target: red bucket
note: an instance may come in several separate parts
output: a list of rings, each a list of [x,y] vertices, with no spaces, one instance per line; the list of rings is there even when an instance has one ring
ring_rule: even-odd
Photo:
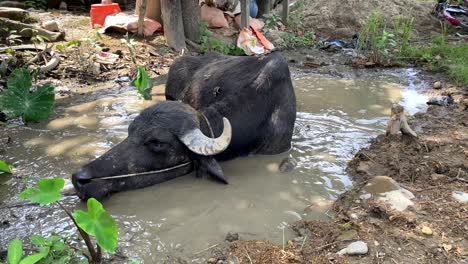
[[[115,13],[119,13],[122,11],[121,10],[118,3],[114,3],[110,4],[95,4],[91,5],[90,15],[91,17],[91,25],[93,29],[96,25],[103,27],[105,20],[107,16]]]

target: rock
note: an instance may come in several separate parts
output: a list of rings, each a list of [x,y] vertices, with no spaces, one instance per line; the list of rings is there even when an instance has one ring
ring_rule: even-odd
[[[448,179],[449,178],[445,175],[443,174],[439,174],[435,173],[430,175],[432,176],[431,177],[432,181],[438,182],[439,181],[444,181]]]
[[[217,264],[223,264],[226,263],[222,260],[218,260]]]
[[[283,159],[280,164],[279,169],[283,173],[292,171],[297,165],[297,164],[296,160],[292,157],[288,157],[284,159]]]
[[[213,264],[217,263],[217,259],[215,258],[210,258],[206,261],[208,262],[206,263]]]
[[[411,192],[403,188],[401,188],[397,182],[391,178],[387,176],[375,176],[363,187],[362,192],[365,193],[370,193],[374,197],[383,202],[390,205],[392,209],[399,211],[405,210],[408,206],[412,206],[414,203],[410,200],[414,198],[414,196]]]
[[[436,89],[441,89],[442,87],[442,83],[439,81],[437,81],[433,83],[433,88]]]
[[[358,232],[356,230],[352,229],[347,231],[346,231],[339,235],[337,239],[339,241],[349,241],[356,240],[360,237],[358,237]]]
[[[425,104],[431,105],[446,106],[450,105],[454,103],[454,100],[452,96],[450,95],[446,96],[435,96],[429,99],[429,101]]]
[[[61,193],[66,194],[70,194],[75,192],[75,189],[70,179],[65,179],[65,183],[64,187],[61,191]]]
[[[42,23],[42,28],[43,28],[49,31],[55,32],[59,32],[59,27],[57,22],[55,21],[46,21]]]
[[[452,197],[456,200],[461,203],[465,203],[468,202],[468,193],[460,191],[453,191],[452,193]]]
[[[239,235],[238,233],[228,232],[228,234],[227,234],[225,239],[226,241],[231,242],[239,240]]]
[[[421,232],[426,235],[432,235],[433,233],[432,229],[426,226],[424,226],[421,228]]]
[[[360,255],[367,254],[368,250],[368,247],[366,243],[362,241],[357,241],[350,244],[345,248],[339,251],[337,254],[342,255]]]
[[[25,22],[29,16],[29,12],[25,10],[20,8],[0,7],[0,17],[11,19],[11,20],[15,20]]]

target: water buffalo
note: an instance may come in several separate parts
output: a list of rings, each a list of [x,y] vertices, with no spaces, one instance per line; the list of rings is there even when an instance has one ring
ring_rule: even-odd
[[[228,182],[217,162],[251,154],[277,154],[289,150],[296,116],[296,101],[287,62],[277,51],[266,56],[256,57],[242,57],[226,56],[215,53],[192,57],[186,56],[177,60],[170,69],[166,86],[166,100],[142,111],[129,126],[127,138],[100,157],[79,169],[71,178],[79,197],[84,200],[90,197],[101,199],[111,193],[153,185],[188,173],[195,170],[197,176],[210,175],[224,183]]]

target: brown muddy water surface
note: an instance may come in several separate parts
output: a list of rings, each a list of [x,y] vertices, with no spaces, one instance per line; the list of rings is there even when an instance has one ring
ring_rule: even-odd
[[[239,232],[241,239],[264,239],[281,244],[283,237],[283,228],[292,222],[302,219],[327,219],[327,211],[331,201],[352,184],[345,172],[346,162],[372,138],[383,132],[391,104],[400,101],[411,114],[424,109],[425,97],[418,92],[429,84],[419,80],[421,74],[411,69],[383,70],[372,71],[362,70],[351,72],[345,77],[339,78],[314,74],[291,68],[298,104],[298,113],[293,142],[293,148],[289,153],[273,156],[253,156],[222,163],[223,170],[230,180],[230,185],[223,185],[207,179],[197,179],[191,174],[159,185],[138,190],[115,194],[103,202],[104,206],[117,219],[120,229],[119,252],[127,256],[136,256],[148,263],[161,262],[167,255],[180,256],[195,263],[203,262],[201,251],[223,240],[228,231]],[[49,122],[0,130],[1,148],[5,149],[0,158],[15,165],[15,180],[0,176],[0,199],[8,203],[16,202],[19,191],[44,177],[60,177],[69,178],[75,169],[103,153],[126,136],[129,123],[144,108],[160,100],[160,96],[149,103],[139,99],[132,87],[116,87],[111,83],[106,87],[92,87],[83,94],[72,94],[70,98],[58,100],[54,115]],[[8,242],[15,237],[25,238],[34,233],[48,234],[53,231],[69,236],[75,233],[65,215],[60,211],[37,207],[21,207],[8,210],[0,210],[0,222],[7,219],[9,223],[0,225],[0,249],[5,249]],[[286,173],[279,172],[278,166],[285,157],[293,157],[297,162],[297,166],[293,171]],[[67,197],[66,204],[72,208],[84,206],[75,197]],[[164,86],[160,84],[153,92],[161,94]],[[293,235],[286,227],[284,236],[291,239]],[[5,143],[9,136],[12,143]]]

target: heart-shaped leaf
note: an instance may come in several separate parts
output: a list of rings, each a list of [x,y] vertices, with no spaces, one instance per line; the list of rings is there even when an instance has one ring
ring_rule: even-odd
[[[28,199],[30,201],[39,203],[41,206],[49,204],[57,201],[61,199],[61,195],[60,191],[63,189],[65,181],[61,178],[54,178],[50,179],[41,179],[37,184],[37,188],[32,187],[27,189],[21,193],[20,192],[19,198],[22,200]]]
[[[137,88],[138,93],[146,100],[151,100],[152,96],[151,97],[151,92],[153,85],[153,83],[146,71],[144,67],[145,66],[138,66],[137,71],[137,77],[135,81],[134,80],[134,84]]]
[[[108,252],[113,253],[117,245],[118,230],[115,222],[113,218],[104,209],[101,203],[94,198],[90,198],[87,202],[88,213],[81,210],[78,210],[73,213],[73,216],[79,227],[85,231],[88,234],[95,237],[98,245]]]
[[[55,98],[54,87],[50,84],[46,84],[37,87],[36,91],[30,91],[32,84],[30,73],[25,69],[16,69],[10,76],[7,83],[8,89],[0,94],[0,108],[7,116],[12,117],[21,116],[25,122],[32,121],[39,121],[48,118],[53,108]]]
[[[11,168],[9,164],[2,160],[0,160],[0,174],[3,173],[7,173],[11,174],[12,172]]]
[[[19,239],[15,239],[11,241],[8,247],[7,259],[9,264],[18,264],[20,261],[23,255],[22,252],[22,243]]]

